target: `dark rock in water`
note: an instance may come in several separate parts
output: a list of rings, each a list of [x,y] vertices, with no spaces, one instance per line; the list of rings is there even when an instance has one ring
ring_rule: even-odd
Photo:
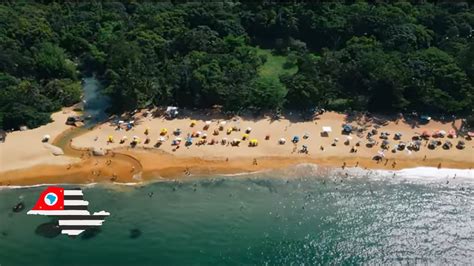
[[[35,231],[36,234],[47,238],[53,238],[58,236],[61,232],[61,230],[57,223],[53,222],[47,222],[49,223],[44,223],[38,226],[37,227]]]
[[[21,212],[25,207],[24,203],[22,202],[19,203],[15,206],[12,208],[13,212]]]
[[[131,229],[130,232],[130,236],[128,236],[132,239],[135,239],[141,236],[142,232],[138,229]]]
[[[2,237],[4,237],[8,236],[8,233],[6,231],[2,231],[1,233]]]
[[[81,235],[81,239],[86,240],[96,237],[101,231],[101,229],[96,227],[92,227],[94,228],[89,228],[84,231]]]

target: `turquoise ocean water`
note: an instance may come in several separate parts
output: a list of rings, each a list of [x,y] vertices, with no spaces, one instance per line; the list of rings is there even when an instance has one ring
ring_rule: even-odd
[[[43,187],[0,190],[0,266],[15,265],[266,265],[365,264],[433,263],[471,264],[474,257],[474,183],[471,179],[455,178],[424,179],[384,178],[303,177],[289,179],[274,177],[238,177],[220,177],[188,180],[180,182],[160,182],[142,186],[102,185],[82,187],[91,211],[107,210],[111,213],[99,232],[91,232],[75,238],[55,234],[44,224],[52,221],[47,217],[26,215],[26,211],[32,207]],[[25,211],[13,213],[11,208],[21,200],[26,204]]]

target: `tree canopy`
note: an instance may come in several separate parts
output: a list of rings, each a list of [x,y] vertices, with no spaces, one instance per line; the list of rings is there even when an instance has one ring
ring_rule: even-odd
[[[465,1],[386,1],[331,1],[326,3],[296,2],[289,3],[232,1],[189,3],[179,1],[163,2],[108,1],[98,2],[79,1],[58,3],[51,1],[29,2],[11,1],[0,4],[0,127],[7,129],[25,125],[33,127],[49,122],[49,113],[81,100],[80,77],[94,73],[100,78],[112,100],[111,112],[120,112],[153,105],[172,105],[203,108],[220,105],[231,112],[247,108],[270,110],[280,108],[308,109],[316,106],[339,110],[368,110],[376,112],[400,112],[413,111],[458,114],[470,114],[474,105],[474,44],[473,40],[474,14],[472,5]]]

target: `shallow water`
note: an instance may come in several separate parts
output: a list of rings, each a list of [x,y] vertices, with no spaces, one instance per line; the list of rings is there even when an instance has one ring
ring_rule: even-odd
[[[474,184],[471,179],[455,178],[441,178],[436,180],[393,178],[364,178],[318,177],[289,179],[260,177],[241,177],[190,180],[182,182],[161,182],[138,187],[132,186],[106,186],[82,187],[91,211],[108,210],[111,214],[100,231],[76,238],[53,234],[48,236],[35,233],[37,227],[50,221],[47,217],[25,215],[26,211],[31,208],[43,187],[0,190],[0,265],[43,265],[90,264],[135,265],[248,264],[287,264],[345,263],[349,264],[368,263],[431,263],[470,264],[474,255]],[[13,213],[11,209],[21,198],[27,206],[23,212]]]

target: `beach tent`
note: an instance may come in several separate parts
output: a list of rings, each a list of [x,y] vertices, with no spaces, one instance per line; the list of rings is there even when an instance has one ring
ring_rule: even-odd
[[[166,114],[167,118],[171,118],[169,119],[175,118],[178,114],[178,108],[173,106],[168,106],[166,110]]]
[[[326,137],[328,136],[331,131],[332,133],[332,128],[329,126],[323,126],[322,129],[321,135]]]
[[[279,140],[279,144],[282,145],[286,143],[286,139],[284,138],[280,138]]]

